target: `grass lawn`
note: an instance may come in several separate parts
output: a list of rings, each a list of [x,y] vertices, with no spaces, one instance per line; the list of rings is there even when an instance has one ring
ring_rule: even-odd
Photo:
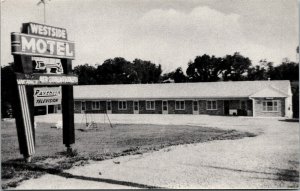
[[[130,154],[140,154],[151,151],[158,150],[167,146],[182,144],[187,144],[226,139],[237,139],[247,137],[255,136],[254,134],[246,132],[240,132],[233,130],[223,130],[215,128],[183,125],[163,125],[115,124],[112,129],[108,124],[97,124],[98,128],[92,129],[85,131],[83,124],[75,124],[75,131],[76,141],[73,147],[74,151],[71,153],[65,153],[65,147],[62,142],[62,129],[51,128],[55,124],[43,123],[38,123],[38,127],[36,130],[36,151],[32,163],[28,164],[24,163],[19,152],[18,142],[16,129],[14,121],[1,121],[1,133],[2,181],[2,188],[15,187],[20,181],[33,177],[37,177],[45,173],[57,173],[76,165],[83,165],[90,160],[103,160]]]

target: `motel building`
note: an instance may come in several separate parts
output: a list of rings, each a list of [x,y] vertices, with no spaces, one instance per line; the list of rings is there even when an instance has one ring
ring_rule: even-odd
[[[183,83],[151,84],[133,84],[111,85],[82,85],[74,86],[74,105],[75,113],[96,113],[119,114],[179,114],[202,115],[231,115],[261,117],[281,117],[292,118],[292,96],[290,82],[285,80],[280,81],[241,81],[219,82]]]

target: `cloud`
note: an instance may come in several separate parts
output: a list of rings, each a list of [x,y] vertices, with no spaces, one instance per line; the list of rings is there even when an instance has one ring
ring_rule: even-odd
[[[200,36],[209,34],[222,36],[238,32],[239,30],[239,15],[235,14],[224,14],[215,10],[205,6],[206,7],[198,7],[194,8],[191,12],[187,13],[181,12],[177,10],[171,9],[166,10],[160,9],[151,10],[144,15],[137,23],[139,28],[145,33],[150,33],[160,36],[166,34],[173,36],[177,36],[185,38],[189,38],[193,37],[199,39]]]
[[[239,52],[243,55],[250,58],[253,64],[257,64],[259,60],[265,58],[271,61],[279,63],[283,57],[290,56],[293,58],[293,54],[286,55],[289,50],[293,49],[294,44],[276,46],[274,41],[273,45],[263,43],[259,39],[267,38],[271,34],[265,33],[253,34],[249,35],[249,26],[252,25],[253,30],[259,30],[255,22],[251,23],[244,23],[248,20],[240,15],[232,13],[227,14],[216,10],[207,6],[198,6],[188,12],[181,11],[174,9],[154,9],[145,13],[141,18],[131,24],[123,34],[123,38],[126,42],[124,54],[132,58],[137,57],[151,60],[155,62],[159,61],[165,71],[173,70],[178,67],[186,68],[189,60],[193,60],[197,55],[208,54],[222,57],[228,54],[232,54],[235,52]]]
[[[162,62],[166,70],[170,70],[180,66],[186,68],[188,61],[195,58],[195,56],[206,53],[218,55],[222,56],[226,53],[232,53],[238,49],[232,48],[227,48],[234,44],[236,48],[244,38],[239,21],[240,16],[236,14],[226,14],[210,8],[206,6],[200,6],[193,9],[189,12],[184,12],[173,9],[155,9],[146,13],[135,23],[131,27],[126,33],[133,38],[130,40],[131,48],[127,49],[131,54],[142,55],[150,58],[154,57]]]

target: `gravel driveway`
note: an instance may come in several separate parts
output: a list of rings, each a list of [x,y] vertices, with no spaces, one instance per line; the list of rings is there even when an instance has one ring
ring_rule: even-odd
[[[189,124],[194,125],[216,127],[224,129],[233,129],[251,132],[258,134],[256,137],[251,137],[235,140],[225,140],[186,145],[174,146],[163,149],[159,151],[138,155],[121,157],[109,160],[96,162],[92,161],[87,165],[79,167],[75,167],[66,171],[66,176],[45,175],[37,179],[32,179],[21,183],[16,189],[65,189],[76,188],[80,189],[115,188],[149,188],[153,187],[174,188],[191,188],[208,189],[212,188],[216,189],[220,188],[225,189],[237,189],[246,188],[250,189],[275,188],[298,188],[299,184],[299,174],[298,170],[299,164],[299,131],[297,122],[287,122],[282,119],[274,118],[270,119],[266,118],[226,117],[217,116],[151,115],[110,115],[110,118],[113,123],[147,123],[168,124]],[[38,122],[56,119],[59,120],[58,115],[36,117]],[[93,117],[100,122],[104,118],[98,114]],[[76,115],[75,118],[79,123],[82,118],[82,115]],[[71,174],[73,178],[66,178]]]

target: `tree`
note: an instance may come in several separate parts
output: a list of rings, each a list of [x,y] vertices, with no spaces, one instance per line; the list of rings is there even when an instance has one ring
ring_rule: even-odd
[[[165,73],[162,77],[162,82],[167,83],[173,82],[178,83],[187,82],[188,80],[187,76],[184,74],[181,67],[178,67],[176,70],[168,73]]]
[[[267,70],[263,67],[256,65],[258,66],[252,67],[250,67],[247,72],[247,80],[266,80],[268,75]]]
[[[12,106],[11,105],[13,96],[13,92],[12,85],[13,84],[15,79],[14,72],[12,66],[13,63],[11,63],[7,66],[1,67],[1,116],[2,118],[6,117],[10,117],[11,113]]]
[[[237,52],[235,52],[234,55],[226,55],[222,60],[222,71],[223,69],[222,77],[224,81],[233,80],[231,81],[236,81],[245,80],[246,78],[244,75],[248,70],[251,65],[251,63],[250,59],[241,55]]]
[[[174,81],[174,73],[176,72],[173,71],[168,73],[163,74],[161,78],[161,82],[166,83],[173,83]]]
[[[78,74],[78,84],[81,85],[85,85],[96,84],[96,78],[95,80],[96,74],[96,68],[87,64],[83,65],[80,65],[75,67],[74,70],[74,72],[77,76]]]
[[[223,58],[216,57],[214,56],[210,56],[205,54],[201,56],[197,56],[193,62],[190,61],[186,72],[188,77],[189,81],[198,82],[218,81],[222,79],[224,81],[232,80],[234,81],[243,80],[247,79],[246,73],[251,65],[250,59],[241,55],[237,51],[232,55],[227,55]],[[249,71],[252,72],[254,71]]]
[[[211,56],[205,54],[201,56],[197,56],[194,60],[194,62],[190,62],[188,63],[188,67],[186,71],[189,81],[198,82],[202,82],[217,81],[221,78],[219,76],[223,71],[223,67],[221,63],[222,59],[214,56],[210,57]]]
[[[269,75],[272,80],[283,80],[298,81],[299,79],[299,64],[294,62],[283,62],[283,63],[273,68],[272,71],[269,71]]]
[[[140,59],[135,59],[133,62],[133,68],[135,71],[138,77],[138,82],[143,84],[148,83],[158,83],[160,80],[162,71],[160,63],[157,67],[154,63],[153,63],[150,61],[144,61]]]
[[[259,61],[259,65],[255,66],[250,66],[247,71],[247,80],[266,80],[271,77],[271,73],[274,71],[274,67],[272,62],[269,62],[265,59],[263,59]]]
[[[138,82],[138,78],[137,74],[134,69],[134,68],[131,63],[123,58],[119,57],[117,57],[113,59],[109,59],[105,60],[103,64],[98,66],[96,73],[97,84],[129,84],[136,83]]]
[[[299,65],[298,63],[290,62],[288,58],[285,58],[283,63],[277,66],[274,66],[272,62],[268,62],[266,59],[260,60],[259,64],[261,64],[259,66],[251,67],[248,69],[247,74],[247,79],[250,80],[266,80],[269,78],[272,80],[283,80],[298,81],[299,79]]]
[[[176,69],[173,76],[174,82],[177,83],[187,82],[187,78],[183,72],[181,67],[180,67]]]
[[[129,84],[144,83],[142,84],[149,83],[158,83],[160,79],[162,71],[161,69],[161,65],[156,66],[155,64],[150,61],[144,61],[140,59],[135,59],[132,63],[118,56],[117,58],[105,60],[104,63],[97,68],[97,84]]]

